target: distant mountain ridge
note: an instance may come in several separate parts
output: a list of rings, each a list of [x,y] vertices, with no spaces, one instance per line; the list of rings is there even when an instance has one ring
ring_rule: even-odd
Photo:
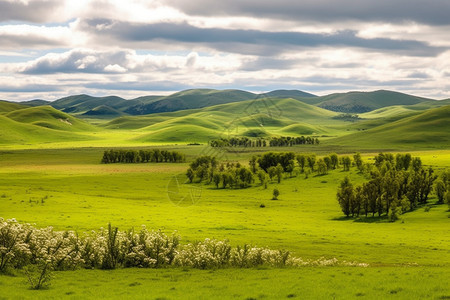
[[[428,106],[439,105],[439,101],[392,91],[382,90],[367,92],[358,92],[336,93],[324,96],[319,96],[298,90],[276,90],[259,94],[241,90],[189,89],[166,96],[149,95],[128,100],[117,96],[96,97],[82,94],[65,97],[52,102],[41,100],[26,101],[21,103],[30,106],[50,105],[57,109],[67,113],[88,116],[98,116],[141,115],[201,108],[217,105],[262,98],[274,98],[281,99],[290,98],[329,110],[344,113],[363,113],[372,111],[380,108],[397,105],[424,105]]]

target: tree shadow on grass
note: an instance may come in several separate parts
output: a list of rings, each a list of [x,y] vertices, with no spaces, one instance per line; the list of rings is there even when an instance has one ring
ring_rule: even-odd
[[[344,216],[338,217],[333,218],[332,220],[339,221],[351,221],[359,223],[389,223],[388,216],[384,215],[382,216],[377,216],[371,217],[373,216],[364,217],[366,216],[360,217],[348,217]]]

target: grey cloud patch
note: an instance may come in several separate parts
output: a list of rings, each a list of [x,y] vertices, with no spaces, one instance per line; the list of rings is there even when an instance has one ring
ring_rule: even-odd
[[[250,62],[245,63],[240,69],[244,71],[256,71],[270,69],[274,70],[285,69],[291,69],[300,64],[307,61],[304,61],[292,59],[282,59],[266,57],[260,57],[255,60]],[[310,59],[307,63],[311,63]]]
[[[384,22],[399,23],[407,21],[436,25],[450,25],[450,1],[446,0],[376,0],[333,0],[304,0],[300,1],[284,0],[272,1],[250,0],[243,1],[239,0],[216,1],[204,0],[166,0],[169,4],[191,15],[215,16],[241,16],[264,17],[318,22],[325,23],[352,20],[375,22]]]
[[[38,37],[31,35],[20,35],[4,34],[0,36],[0,44],[2,49],[21,49],[37,47],[51,48],[54,47],[61,47],[63,44],[55,39],[52,39],[44,37]]]
[[[424,72],[414,72],[410,74],[406,77],[410,78],[415,79],[417,78],[420,79],[426,79],[430,78],[430,75]]]
[[[370,49],[383,52],[388,51],[398,52],[404,55],[421,56],[434,56],[446,50],[446,48],[434,47],[423,42],[411,40],[396,40],[385,38],[364,39],[357,36],[355,31],[340,31],[333,34],[320,34],[296,32],[270,32],[255,30],[208,28],[200,28],[183,23],[179,24],[168,23],[140,24],[121,22],[116,22],[109,20],[87,20],[81,25],[84,30],[94,31],[99,36],[107,35],[117,40],[133,42],[145,42],[168,41],[181,43],[202,44],[221,51],[225,50],[230,52],[241,53],[249,53],[249,46],[251,54],[274,54],[290,48],[309,47],[350,47]]]
[[[0,85],[0,91],[3,93],[34,93],[47,92],[51,92],[62,91],[61,87],[60,87],[56,85],[34,84],[26,84],[28,85],[20,86],[10,86]]]
[[[43,23],[48,22],[49,18],[48,17],[55,14],[55,11],[62,7],[64,5],[64,1],[54,0],[38,1],[30,1],[27,3],[20,1],[0,1],[0,22],[9,21],[26,21],[39,23]]]
[[[73,50],[62,54],[52,54],[44,56],[31,63],[21,71],[25,74],[41,74],[64,73],[115,73],[112,71],[108,71],[108,66],[113,66],[117,65],[118,67],[125,68],[127,60],[128,51],[122,51],[101,53],[97,53],[92,51],[77,50]]]

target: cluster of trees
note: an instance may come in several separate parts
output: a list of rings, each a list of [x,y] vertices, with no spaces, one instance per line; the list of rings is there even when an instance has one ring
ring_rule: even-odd
[[[224,138],[213,140],[209,142],[210,146],[215,147],[264,147],[268,146],[272,147],[279,146],[289,146],[309,144],[319,144],[319,138],[300,136],[302,137],[273,137],[268,140],[261,138],[255,139],[251,139],[247,137],[242,137]]]
[[[399,214],[416,209],[419,205],[426,204],[434,183],[438,177],[432,168],[423,168],[420,157],[413,157],[409,154],[396,154],[398,155],[380,153],[374,159],[374,164],[361,164],[360,170],[368,176],[369,180],[361,185],[354,186],[348,177],[343,180],[340,185],[337,192],[337,199],[340,205],[342,212],[347,216],[357,217],[361,215],[379,215],[377,216],[387,215],[391,221],[395,221]],[[436,192],[438,196],[438,202],[443,203],[445,198],[450,196],[448,190],[450,185],[448,172],[444,172],[440,179],[436,182]]]
[[[113,163],[149,163],[168,162],[179,163],[185,161],[185,154],[175,151],[162,150],[158,149],[142,150],[116,150],[112,149],[110,150],[105,150],[101,162],[106,164]]]
[[[254,181],[253,174],[249,168],[242,166],[239,162],[235,163],[231,162],[223,163],[218,162],[215,157],[209,156],[201,156],[191,163],[186,173],[188,178],[191,183],[195,180],[202,182],[206,181],[209,184],[214,183],[218,189],[220,185],[224,188],[245,188],[251,185]]]
[[[235,163],[231,162],[223,163],[218,162],[215,157],[209,156],[201,156],[191,163],[186,173],[190,182],[205,182],[208,184],[214,183],[217,188],[245,188],[249,186],[257,180],[267,188],[267,184],[272,181],[280,183],[283,178],[287,176],[292,177],[294,173],[304,173],[308,174],[315,173],[319,175],[323,175],[327,174],[329,170],[338,169],[342,164],[344,171],[348,171],[353,162],[349,156],[338,157],[338,155],[334,153],[321,158],[317,158],[316,154],[299,154],[297,155],[293,152],[268,152],[264,154],[252,157],[249,162],[249,167],[242,166],[239,162]],[[354,155],[354,165],[362,169],[362,160],[360,154]]]

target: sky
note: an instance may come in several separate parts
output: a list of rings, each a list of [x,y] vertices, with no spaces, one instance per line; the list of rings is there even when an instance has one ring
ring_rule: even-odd
[[[16,101],[35,99],[53,100],[70,95],[87,94],[96,96],[115,95],[129,99],[145,95],[160,95],[191,88],[237,89],[262,92],[278,89],[296,89],[320,95],[338,92],[356,91],[391,90],[437,99],[450,99],[450,0],[444,0],[279,0],[275,1],[255,0],[126,0],[0,0],[0,99]]]

